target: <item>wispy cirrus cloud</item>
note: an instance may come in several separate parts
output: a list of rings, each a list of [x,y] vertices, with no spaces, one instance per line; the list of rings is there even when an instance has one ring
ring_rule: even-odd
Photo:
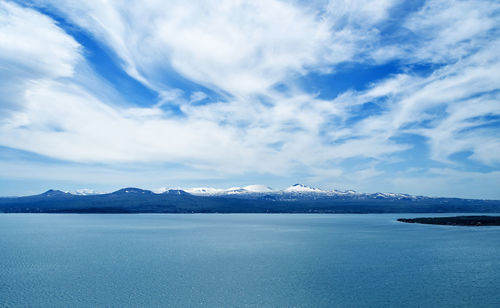
[[[91,1],[83,3],[79,1],[48,1],[43,3],[55,9],[76,24],[92,34],[103,44],[109,47],[121,60],[126,71],[131,75],[147,85],[159,90],[169,86],[163,79],[165,72],[178,74],[193,81],[234,94],[243,94],[259,92],[267,89],[291,73],[299,72],[309,66],[325,64],[325,54],[329,54],[335,43],[331,41],[329,28],[327,23],[314,14],[305,13],[295,6],[278,1],[263,1],[241,2],[231,1],[195,2],[171,1],[166,8],[163,1],[133,2],[119,2]],[[339,57],[345,57],[343,53],[339,53]]]
[[[24,91],[29,85],[30,80],[45,78],[59,78],[72,76],[74,72],[74,66],[81,58],[81,47],[73,38],[69,36],[48,17],[32,10],[27,10],[15,4],[8,2],[0,2],[0,66],[2,70],[0,77],[0,118],[4,118],[9,110],[22,108],[22,98]]]

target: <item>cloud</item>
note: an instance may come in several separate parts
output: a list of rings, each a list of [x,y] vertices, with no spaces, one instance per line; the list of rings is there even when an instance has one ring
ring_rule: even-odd
[[[34,76],[68,77],[73,75],[75,63],[81,58],[80,53],[80,45],[70,36],[57,26],[53,20],[44,15],[32,10],[22,8],[10,2],[1,2],[0,7],[0,55],[2,58],[2,65],[8,65],[11,69],[15,68],[25,71],[27,75]],[[36,48],[36,46],[43,46],[43,48]]]
[[[496,171],[488,172],[474,172],[460,171],[447,168],[445,169],[430,169],[430,175],[426,174],[422,176],[414,176],[396,175],[391,180],[395,191],[412,191],[417,194],[421,195],[436,196],[447,196],[467,198],[492,199],[498,199],[498,184],[500,180],[500,172]]]
[[[424,78],[419,76],[408,74],[397,75],[376,85],[361,95],[365,101],[376,99],[384,99],[388,110],[379,116],[370,117],[360,122],[355,128],[360,135],[377,133],[383,136],[395,136],[401,133],[415,133],[429,138],[429,144],[431,148],[431,158],[438,161],[449,162],[449,158],[452,154],[463,151],[473,151],[472,158],[484,164],[495,164],[499,161],[486,153],[498,144],[498,134],[491,134],[491,129],[483,126],[496,122],[488,117],[500,116],[498,73],[500,69],[500,58],[495,51],[500,45],[500,40],[485,40],[481,49],[471,53],[459,62],[449,64],[435,71],[429,76]]]
[[[376,25],[388,17],[389,10],[397,1],[381,0],[376,4],[365,2],[330,1],[326,7],[308,8],[291,2],[275,1],[169,1],[168,5],[161,1],[130,1],[126,3],[95,0],[85,2],[68,0],[44,1],[35,1],[51,7],[80,27],[88,31],[120,57],[126,71],[135,78],[157,90],[163,90],[169,86],[162,77],[166,71],[179,74],[188,79],[211,88],[235,95],[245,95],[265,92],[278,83],[282,83],[313,70],[329,71],[335,64],[353,59],[377,39],[378,33]]]
[[[40,78],[56,78],[69,77],[74,74],[74,65],[81,60],[81,46],[57,26],[52,19],[33,10],[24,9],[10,2],[0,2],[0,67],[4,73],[0,74],[0,118],[5,116],[8,111],[19,108],[23,90],[33,80]]]
[[[403,3],[397,1],[359,2],[339,1],[317,1],[313,3],[270,1],[179,1],[115,2],[105,1],[37,1],[27,7],[8,2],[0,2],[0,64],[4,71],[0,76],[0,145],[71,162],[112,166],[132,164],[177,164],[201,178],[208,174],[231,178],[253,173],[286,177],[292,175],[318,182],[323,180],[338,184],[340,180],[369,188],[378,185],[374,180],[391,174],[387,164],[408,160],[405,156],[408,152],[420,150],[428,160],[447,168],[470,168],[473,161],[489,171],[496,170],[500,162],[495,154],[500,148],[498,133],[500,72],[498,4],[488,1],[427,1],[419,8],[401,17],[392,14]],[[95,70],[85,46],[64,30],[75,26],[72,33],[82,31],[97,44],[130,76],[140,82],[157,95],[157,99],[139,103],[117,94],[121,89]],[[326,98],[303,87],[301,81],[304,76],[318,76],[318,82],[359,64],[367,66],[392,65],[398,68],[354,90],[343,90],[336,98]],[[414,139],[398,139],[407,135],[418,136],[424,140],[425,152]],[[352,169],[349,160],[364,159],[369,162]],[[48,12],[63,19],[60,23],[40,12]],[[431,178],[430,163],[419,167]],[[337,87],[333,78],[325,87]],[[467,156],[461,161],[456,159],[457,153]],[[385,180],[387,187],[398,187]],[[375,105],[376,112],[368,110]]]
[[[478,46],[493,37],[498,31],[498,22],[500,3],[493,1],[442,1],[432,0],[426,2],[422,9],[411,16],[407,21],[405,26],[416,35],[415,43],[421,46],[409,51],[417,61],[427,61],[441,63],[447,63],[450,61],[455,61],[477,50]]]
[[[207,98],[208,97],[205,93],[200,91],[196,91],[191,94],[189,102],[192,103],[201,101]]]
[[[163,1],[133,2],[122,3],[117,2],[90,1],[83,3],[76,1],[51,1],[46,4],[53,6],[77,25],[91,33],[118,55],[123,62],[125,70],[133,77],[158,90],[168,88],[161,78],[164,71],[173,71],[195,82],[235,94],[244,94],[264,91],[291,73],[299,72],[308,66],[323,64],[324,60],[322,54],[329,52],[329,26],[313,14],[308,14],[290,4],[277,1],[257,1],[247,2],[225,1],[208,1],[194,2],[172,1],[166,6]]]

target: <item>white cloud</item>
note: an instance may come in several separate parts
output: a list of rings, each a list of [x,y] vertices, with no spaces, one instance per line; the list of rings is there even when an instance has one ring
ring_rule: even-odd
[[[449,158],[452,154],[463,151],[473,151],[473,158],[485,164],[493,164],[498,163],[498,159],[490,156],[491,149],[496,147],[500,140],[497,134],[491,134],[485,129],[471,130],[476,127],[480,127],[489,121],[485,116],[500,116],[500,106],[498,94],[492,94],[500,89],[499,77],[500,65],[500,58],[497,53],[500,42],[493,40],[484,40],[484,45],[480,50],[470,54],[459,62],[447,65],[425,78],[409,75],[399,75],[378,84],[361,95],[365,101],[376,98],[386,97],[388,110],[379,116],[370,117],[360,122],[350,134],[370,135],[379,134],[385,137],[407,132],[419,134],[429,138],[429,144],[431,148],[431,158],[444,162],[449,162]],[[424,128],[421,127],[424,121],[428,121]],[[435,108],[442,108],[441,114]]]
[[[89,31],[112,49],[124,62],[127,72],[133,77],[158,90],[168,87],[161,79],[162,71],[174,70],[185,77],[200,83],[236,94],[243,94],[264,91],[275,83],[280,81],[290,72],[299,72],[307,66],[316,65],[323,60],[321,55],[329,50],[329,30],[326,24],[314,15],[305,13],[292,5],[277,1],[209,1],[195,2],[171,1],[167,4],[162,1],[135,2],[73,1],[48,2],[78,25]]]
[[[408,16],[401,27],[392,35],[399,39],[374,43],[377,47],[369,51],[370,57],[377,62],[385,62],[391,60],[398,60],[406,63],[427,64],[431,63],[444,64],[455,62],[475,52],[486,42],[498,36],[498,24],[500,4],[496,1],[486,0],[471,1],[467,0],[427,0],[419,10]]]
[[[341,28],[345,27],[345,24],[352,24],[358,27],[373,27],[373,26],[389,17],[389,9],[399,2],[398,0],[381,0],[377,1],[363,0],[354,1],[344,0],[330,0],[326,8],[329,17],[336,21],[334,26]]]
[[[469,150],[472,154],[469,158],[494,167],[499,161],[494,153],[499,149],[500,139],[494,128],[486,127],[493,121],[489,117],[498,117],[500,105],[498,96],[500,71],[499,41],[495,31],[499,30],[498,3],[487,1],[428,1],[421,9],[409,17],[405,25],[417,39],[403,41],[396,46],[387,45],[373,51],[372,55],[398,57],[401,61],[409,63],[420,63],[439,62],[441,67],[428,76],[420,76],[413,73],[402,73],[377,83],[366,91],[359,93],[351,93],[345,98],[355,104],[377,100],[384,110],[381,114],[368,117],[351,127],[338,137],[355,136],[369,138],[379,138],[376,143],[381,146],[393,137],[406,133],[417,134],[427,138],[430,149],[430,158],[448,164],[455,164],[450,157],[454,154]]]
[[[285,176],[302,169],[312,181],[339,178],[351,183],[358,181],[370,183],[382,173],[376,162],[394,160],[394,155],[412,147],[394,140],[403,133],[417,134],[428,138],[431,158],[451,166],[450,156],[458,152],[471,151],[470,159],[493,166],[499,163],[496,153],[500,146],[499,136],[483,126],[489,122],[487,116],[500,116],[498,74],[500,70],[499,41],[490,33],[499,27],[495,11],[497,4],[484,1],[429,1],[403,24],[415,35],[397,45],[381,45],[379,26],[388,20],[390,11],[397,1],[380,1],[375,4],[369,1],[330,1],[325,8],[311,7],[306,9],[296,2],[268,1],[221,1],[197,2],[169,1],[125,2],[64,0],[35,2],[56,9],[70,22],[82,28],[116,54],[127,73],[158,93],[158,100],[145,107],[115,100],[108,85],[102,86],[82,56],[82,47],[50,18],[34,10],[8,2],[0,3],[0,63],[8,68],[8,74],[0,74],[0,117],[0,144],[64,160],[85,163],[175,163],[186,166],[203,174],[232,175],[252,172]],[[403,63],[441,63],[441,67],[428,76],[401,73],[374,84],[364,91],[348,91],[331,100],[322,99],[301,89],[294,81],[306,73],[335,70],[335,65],[344,61],[373,61],[381,62],[396,58]],[[203,92],[178,89],[163,77],[169,74],[179,74],[220,94],[224,100],[197,105],[208,96]],[[347,125],[355,107],[367,102],[378,102],[382,111]],[[355,157],[370,158],[375,162],[351,176],[342,171],[342,161]],[[183,114],[179,116],[164,110],[170,104],[178,105]],[[287,90],[275,90],[272,86],[285,83]]]
[[[52,78],[69,77],[74,74],[74,66],[81,58],[81,46],[71,37],[65,34],[60,28],[56,26],[53,20],[33,10],[22,8],[10,2],[0,2],[0,68],[4,73],[0,74],[0,118],[5,117],[9,110],[20,108],[23,89],[29,84],[30,80],[47,77]]]
[[[468,1],[450,0],[446,1],[438,0],[431,0],[426,2],[423,8],[418,12],[409,18],[406,24],[407,28],[417,35],[417,39],[416,43],[422,45],[411,50],[409,54],[421,61],[444,62],[455,61],[474,52],[483,41],[488,40],[492,33],[488,32],[498,27],[498,11],[500,8],[500,3],[493,1]]]
[[[190,96],[190,103],[198,102],[203,100],[207,98],[208,97],[204,92],[198,91],[194,91]]]
[[[466,198],[493,199],[498,199],[498,184],[500,181],[500,172],[494,171],[485,173],[477,172],[458,171],[451,169],[432,169],[429,174],[421,176],[417,176],[395,175],[391,180],[393,186],[395,191],[406,191],[411,193],[420,195],[437,196],[461,197]]]
[[[274,0],[242,1],[225,0],[221,1],[146,1],[112,2],[97,0],[83,2],[71,0],[49,1],[40,0],[35,2],[47,4],[63,14],[71,21],[90,32],[104,44],[109,46],[122,60],[126,71],[135,78],[157,90],[164,90],[169,87],[162,78],[165,71],[176,72],[189,79],[212,88],[239,95],[265,92],[274,85],[312,70],[327,71],[329,66],[352,59],[370,45],[369,42],[377,39],[378,32],[375,25],[388,17],[388,11],[396,1],[390,0],[349,2],[345,1],[330,1],[326,8],[306,8],[295,3]]]
[[[80,59],[80,45],[57,26],[52,19],[33,10],[22,8],[12,3],[6,2],[0,2],[0,55],[3,66],[8,65],[11,70],[24,71],[26,75],[33,77],[43,76],[60,77],[73,76],[75,63]]]

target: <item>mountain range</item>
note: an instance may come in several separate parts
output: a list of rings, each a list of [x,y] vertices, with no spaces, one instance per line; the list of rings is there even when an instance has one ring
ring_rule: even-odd
[[[353,191],[323,190],[299,184],[295,184],[283,190],[274,190],[264,185],[254,185],[224,189],[207,188],[169,189],[165,188],[153,191],[130,187],[109,193],[100,193],[90,190],[79,190],[73,193],[56,190],[50,190],[38,195],[0,198],[0,212],[13,213],[449,213],[453,212],[474,213],[487,213],[500,212],[500,201],[471,199],[427,197],[396,193],[360,193]]]

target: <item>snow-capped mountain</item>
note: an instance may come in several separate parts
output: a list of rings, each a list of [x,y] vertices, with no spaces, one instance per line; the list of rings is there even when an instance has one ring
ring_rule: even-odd
[[[53,197],[57,197],[70,195],[69,193],[59,190],[49,189],[49,190],[39,195],[40,196],[52,198]]]
[[[318,188],[314,188],[306,186],[302,184],[295,184],[283,190],[283,192],[294,193],[305,193],[303,192],[312,193],[327,193],[327,191],[322,190]]]
[[[256,185],[250,185],[243,187],[233,187],[226,189],[204,187],[188,188],[183,190],[187,192],[194,195],[203,195],[208,196],[212,195],[214,196],[229,195],[250,194],[254,194],[271,193],[276,192],[272,188],[262,185],[254,184]]]
[[[221,188],[203,187],[197,187],[184,189],[182,188],[161,188],[150,191],[136,188],[125,188],[112,193],[114,194],[118,193],[127,194],[154,194],[189,194],[197,196],[209,196],[230,197],[254,199],[263,198],[277,200],[297,200],[310,199],[333,198],[370,199],[408,199],[423,198],[406,194],[396,193],[359,193],[353,190],[347,190],[343,191],[337,190],[325,190],[300,184],[295,184],[281,190],[275,190],[267,186],[258,184],[255,184],[242,187],[233,187],[225,189]],[[86,196],[107,194],[90,189],[77,189],[79,190],[69,192],[55,191],[52,190],[45,193],[49,195],[61,193],[82,196]]]
[[[243,187],[244,190],[249,192],[260,193],[267,193],[275,191],[271,188],[267,186],[263,185],[256,184],[254,185],[250,185]]]
[[[141,189],[133,187],[127,187],[129,188],[124,188],[111,193],[113,195],[149,195],[154,194],[152,191],[148,190]]]
[[[95,195],[104,194],[104,192],[94,191],[96,190],[84,188],[82,189],[78,189],[74,191],[70,191],[67,193],[70,193],[74,195],[80,195],[84,196],[87,195]]]
[[[296,184],[289,187],[283,190],[275,190],[267,186],[258,184],[241,187],[233,187],[226,189],[204,187],[183,189],[188,193],[196,195],[229,195],[252,194],[272,194],[295,193],[330,193],[332,192],[321,190],[321,189],[309,187],[302,184]]]
[[[324,190],[296,184],[282,190],[275,190],[262,185],[253,185],[223,189],[215,188],[165,189],[153,191],[131,187],[125,188],[109,193],[97,195],[85,190],[76,195],[58,190],[50,190],[38,195],[19,197],[0,198],[0,212],[84,213],[400,213],[489,212],[496,213],[500,212],[500,200],[481,200],[450,198],[437,198],[395,193],[360,193],[353,191]]]
[[[198,187],[194,188],[188,188],[183,190],[194,195],[212,195],[225,194],[223,193],[227,190],[223,189],[214,188],[206,187]]]
[[[181,190],[193,195],[204,196],[209,196],[246,197],[253,198],[265,196],[280,199],[295,199],[306,198],[337,197],[368,198],[375,198],[384,199],[393,198],[397,199],[406,198],[415,198],[415,197],[407,194],[385,193],[359,193],[353,190],[348,190],[342,191],[334,189],[335,190],[325,190],[300,184],[294,184],[282,190],[275,190],[267,186],[258,184],[241,187],[232,187],[227,189],[207,187],[199,187],[183,189],[179,188],[162,188],[153,191],[156,193],[164,193],[170,190],[180,191]]]
[[[406,194],[390,193],[359,193],[353,190],[347,190],[343,191],[337,190],[325,190],[318,188],[311,187],[301,184],[295,184],[282,190],[274,190],[267,186],[255,184],[243,187],[234,187],[226,189],[204,187],[202,188],[195,188],[183,189],[188,193],[200,196],[208,196],[231,197],[250,199],[258,199],[262,198],[270,200],[280,200],[284,201],[303,200],[309,199],[314,200],[327,198],[348,199],[354,199],[358,200],[365,199],[393,199],[395,200],[423,198]]]

